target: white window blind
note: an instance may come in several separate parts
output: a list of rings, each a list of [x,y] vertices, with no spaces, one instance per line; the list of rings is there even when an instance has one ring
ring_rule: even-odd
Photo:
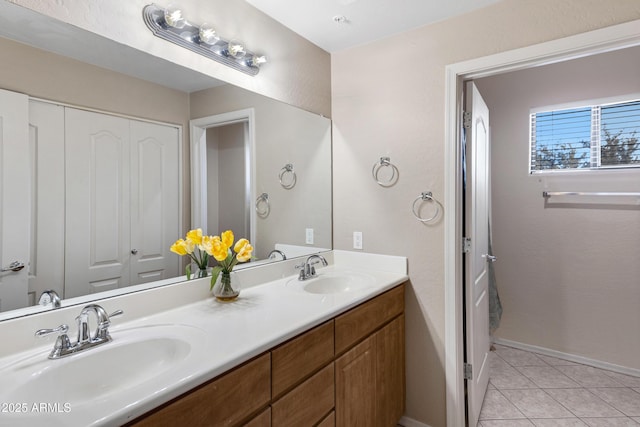
[[[640,100],[626,102],[538,112],[530,114],[530,143],[531,147],[530,170],[533,173],[541,171],[561,169],[596,169],[640,166]]]

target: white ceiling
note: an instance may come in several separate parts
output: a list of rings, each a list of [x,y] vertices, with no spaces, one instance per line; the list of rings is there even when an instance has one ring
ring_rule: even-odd
[[[383,38],[391,35],[439,21],[496,3],[500,0],[245,0],[250,4],[328,52],[335,52]],[[333,20],[338,15],[346,18],[345,22],[340,23]]]

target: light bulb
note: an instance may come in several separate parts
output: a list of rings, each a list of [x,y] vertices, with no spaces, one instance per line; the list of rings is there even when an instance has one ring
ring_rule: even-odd
[[[205,23],[200,26],[199,31],[199,37],[202,42],[207,44],[212,45],[219,41],[220,39],[213,27],[209,23]]]
[[[186,21],[183,15],[183,11],[178,7],[174,5],[169,5],[165,10],[164,14],[164,18],[167,25],[171,27],[179,29],[185,27]]]
[[[227,51],[229,55],[237,59],[244,57],[246,53],[245,50],[244,46],[241,41],[236,40],[232,40],[228,42],[228,44]]]
[[[249,60],[249,65],[255,67],[259,67],[263,64],[267,62],[267,60],[266,56],[262,55],[254,54],[250,61]]]

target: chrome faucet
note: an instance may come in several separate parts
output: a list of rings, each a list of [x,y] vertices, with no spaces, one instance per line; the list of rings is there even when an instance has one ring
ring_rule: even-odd
[[[52,308],[56,309],[61,307],[61,300],[58,294],[53,290],[45,290],[41,295],[38,302],[39,305],[44,306],[51,304]]]
[[[110,318],[124,314],[122,310],[118,310],[108,315],[102,307],[96,304],[91,304],[84,307],[81,312],[76,318],[78,329],[77,341],[72,344],[67,334],[69,329],[68,325],[63,324],[56,328],[52,329],[43,329],[36,331],[35,337],[44,337],[54,334],[58,335],[53,349],[47,358],[52,359],[58,359],[108,342],[112,340],[108,330],[111,322]],[[95,331],[92,335],[89,330],[89,314],[95,313],[97,320],[97,326]]]
[[[268,256],[268,259],[275,259],[275,255],[278,254],[282,257],[282,260],[286,260],[287,259],[285,254],[283,251],[276,249],[275,249],[271,251]]]
[[[317,254],[313,254],[308,257],[304,263],[299,265],[295,266],[296,269],[300,269],[298,280],[302,281],[316,276],[314,264],[321,262],[323,266],[327,266],[328,264],[326,260],[323,256]]]

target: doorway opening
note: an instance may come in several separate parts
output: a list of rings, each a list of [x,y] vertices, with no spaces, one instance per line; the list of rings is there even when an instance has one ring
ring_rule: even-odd
[[[639,20],[537,45],[450,65],[446,69],[445,160],[445,205],[449,207],[445,215],[445,335],[447,407],[447,426],[468,425],[465,414],[464,343],[464,318],[463,295],[464,291],[462,215],[463,211],[462,192],[463,169],[462,152],[463,85],[465,81],[587,56],[624,48],[640,45]]]
[[[202,228],[205,234],[218,234],[223,231],[229,229],[249,238],[253,243],[256,239],[256,210],[252,208],[252,202],[255,198],[255,131],[254,110],[251,108],[197,119],[190,121],[191,139],[192,228]]]

